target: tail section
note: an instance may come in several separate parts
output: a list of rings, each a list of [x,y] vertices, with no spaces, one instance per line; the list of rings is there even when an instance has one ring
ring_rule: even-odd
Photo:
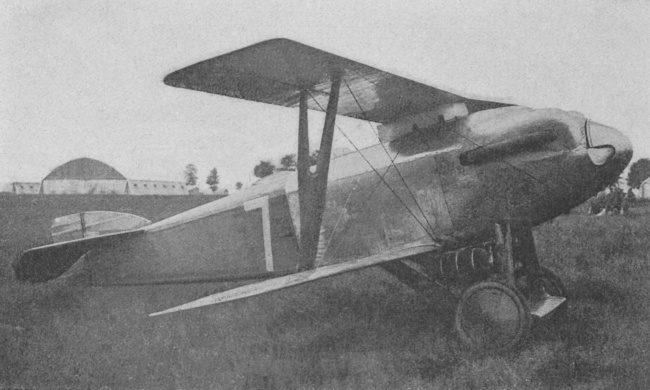
[[[54,243],[64,242],[83,238],[87,238],[127,231],[138,229],[151,223],[152,222],[142,217],[131,214],[117,212],[103,211],[91,211],[77,214],[73,214],[56,218],[52,222],[50,230]]]
[[[90,251],[96,249],[101,249],[112,245],[129,237],[142,234],[143,230],[130,231],[80,239],[38,247],[25,251],[19,259],[13,263],[14,272],[17,280],[24,282],[39,283],[51,280],[60,276],[85,254]]]
[[[17,279],[23,282],[41,283],[59,277],[85,254],[92,250],[100,250],[133,236],[143,233],[140,228],[151,223],[148,219],[124,213],[101,211],[92,211],[55,218],[50,230],[54,244],[38,247],[25,251],[19,259],[13,263],[14,272]]]

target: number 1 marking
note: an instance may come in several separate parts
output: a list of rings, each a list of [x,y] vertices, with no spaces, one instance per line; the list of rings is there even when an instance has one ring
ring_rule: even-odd
[[[262,212],[263,236],[264,242],[266,271],[270,272],[274,271],[272,250],[271,233],[270,223],[269,204],[268,196],[264,196],[259,198],[244,202],[244,211],[250,211],[256,209],[261,208]]]

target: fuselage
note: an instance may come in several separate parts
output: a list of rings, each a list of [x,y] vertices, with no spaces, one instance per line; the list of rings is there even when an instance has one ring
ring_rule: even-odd
[[[616,179],[631,159],[632,148],[628,140],[617,130],[587,120],[584,116],[553,109],[536,110],[515,106],[483,111],[421,129],[416,128],[399,138],[334,158],[330,167],[326,207],[323,218],[318,264],[334,263],[375,254],[408,244],[444,243],[454,245],[466,245],[484,238],[499,220],[525,220],[535,225],[555,217],[582,203]],[[299,205],[296,172],[282,172],[261,180],[251,188],[146,227],[146,233],[109,250],[90,254],[93,284],[128,284],[206,281],[273,276],[294,271],[298,262]]]
[[[588,121],[584,116],[553,109],[535,110],[522,107],[508,107],[479,112],[444,125],[412,132],[386,145],[378,145],[333,160],[328,189],[327,207],[323,223],[324,239],[329,253],[325,253],[325,260],[333,261],[376,253],[404,243],[438,240],[457,245],[467,245],[492,233],[494,221],[525,220],[535,225],[553,218],[582,203],[616,180],[631,158],[632,149],[628,140],[616,130]],[[588,150],[604,148],[616,150],[604,160],[595,162]],[[474,161],[462,158],[474,152],[483,153]],[[496,144],[496,152],[491,154],[487,148]],[[551,134],[545,138],[533,138],[538,134]],[[516,144],[522,138],[525,144]]]

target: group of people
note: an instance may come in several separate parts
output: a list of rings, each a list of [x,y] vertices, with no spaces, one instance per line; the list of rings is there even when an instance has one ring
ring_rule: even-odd
[[[617,186],[608,187],[608,190],[600,192],[597,196],[589,201],[589,206],[588,213],[596,215],[613,214],[625,214],[636,197],[630,188],[626,194],[624,190]]]

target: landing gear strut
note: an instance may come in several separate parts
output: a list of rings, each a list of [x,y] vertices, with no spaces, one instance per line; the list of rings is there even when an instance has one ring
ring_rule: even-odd
[[[541,266],[535,273],[530,273],[523,269],[515,270],[515,275],[517,288],[522,294],[528,302],[535,303],[531,308],[537,317],[542,318],[550,314],[557,315],[561,315],[566,314],[568,306],[567,300],[568,296],[566,289],[562,281],[554,272],[549,269]]]
[[[540,266],[536,253],[531,225],[523,223],[505,223],[495,225],[494,273],[488,279],[470,286],[461,296],[456,311],[455,328],[462,342],[471,349],[501,351],[514,348],[529,334],[533,317],[543,318],[561,307],[566,308],[566,290],[561,280],[551,271]]]
[[[504,351],[516,347],[529,335],[533,318],[543,318],[553,313],[561,313],[566,310],[567,293],[562,281],[550,270],[540,266],[536,253],[534,241],[530,224],[517,221],[495,224],[495,239],[490,243],[427,257],[404,260],[382,265],[384,269],[397,276],[399,280],[416,289],[428,294],[443,290],[438,286],[446,286],[446,290],[457,300],[454,325],[455,330],[463,344],[473,350]],[[434,294],[441,300],[440,294]]]

